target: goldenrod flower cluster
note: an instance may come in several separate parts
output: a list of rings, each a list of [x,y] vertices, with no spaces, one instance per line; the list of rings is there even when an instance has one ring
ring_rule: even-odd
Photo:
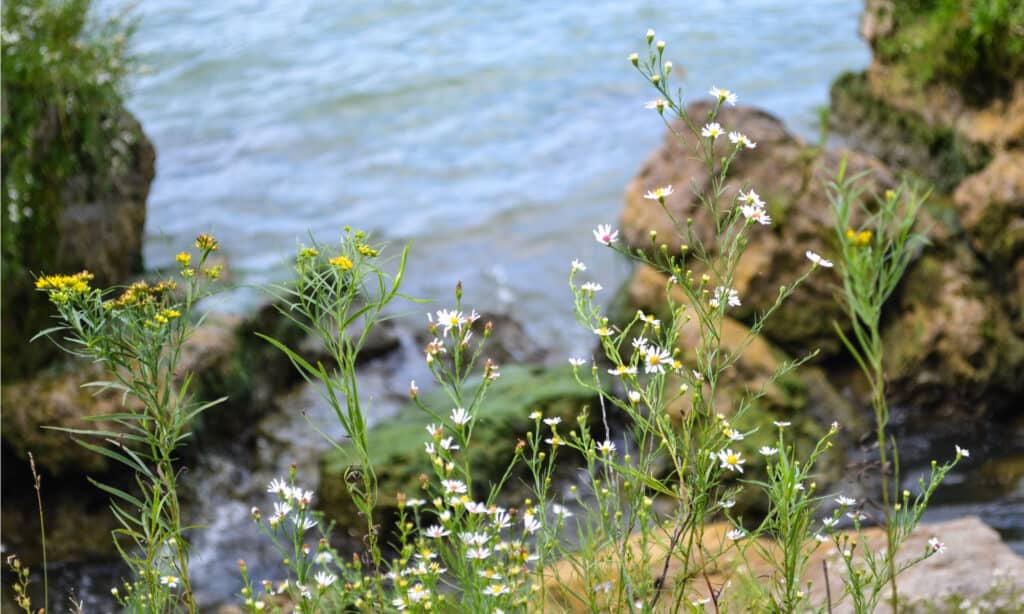
[[[154,286],[150,286],[145,280],[134,283],[125,290],[120,297],[106,302],[104,305],[107,309],[122,308],[153,303],[156,299],[167,293],[177,288],[176,283],[172,280],[167,280],[159,283]]]
[[[200,249],[209,252],[216,251],[220,248],[216,239],[211,235],[204,233],[196,237],[195,246]]]
[[[35,285],[37,289],[41,289],[59,291],[65,291],[75,293],[83,293],[89,290],[89,281],[95,277],[89,271],[83,271],[73,275],[49,275],[43,276],[37,279]]]
[[[855,231],[852,229],[848,229],[846,233],[847,238],[857,247],[864,247],[870,244],[872,236],[872,230]]]
[[[341,255],[334,257],[329,260],[330,264],[339,268],[343,270],[348,270],[352,269],[354,265],[352,261],[348,257]]]
[[[379,251],[367,245],[363,244],[358,244],[357,249],[360,254],[364,256],[371,257],[375,257],[379,255]]]

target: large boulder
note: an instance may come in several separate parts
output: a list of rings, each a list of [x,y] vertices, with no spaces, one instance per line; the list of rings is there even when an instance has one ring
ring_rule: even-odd
[[[991,265],[1004,271],[1012,270],[1016,262],[1024,253],[1024,150],[1019,149],[999,153],[982,171],[967,178],[956,189],[953,198],[960,219],[974,249]]]
[[[757,142],[757,150],[741,152],[731,164],[725,198],[731,199],[738,190],[753,188],[762,196],[773,219],[772,227],[753,227],[746,251],[736,270],[734,285],[744,302],[732,315],[747,323],[774,303],[781,285],[788,285],[810,265],[803,254],[809,249],[827,255],[835,253],[833,214],[825,189],[846,156],[848,174],[871,171],[868,192],[893,187],[892,175],[875,160],[855,152],[825,151],[810,146],[787,131],[780,120],[762,111],[745,107],[725,108],[717,118],[726,130],[738,130]],[[694,232],[704,245],[714,247],[714,224],[707,210],[686,186],[692,186],[694,191],[709,192],[711,180],[703,163],[693,157],[688,144],[683,144],[670,130],[663,144],[650,156],[627,188],[622,219],[622,236],[631,248],[651,249],[649,231],[657,231],[657,243],[676,247],[685,242],[657,202],[644,199],[645,191],[671,183],[677,190],[666,201],[667,208],[680,223],[692,218]],[[774,342],[797,354],[819,348],[824,356],[835,354],[840,348],[831,322],[843,320],[841,308],[834,297],[835,276],[822,270],[806,280],[797,293],[769,320],[763,333]],[[705,117],[710,106],[700,102],[687,109],[691,117]],[[721,156],[728,142],[721,142]]]

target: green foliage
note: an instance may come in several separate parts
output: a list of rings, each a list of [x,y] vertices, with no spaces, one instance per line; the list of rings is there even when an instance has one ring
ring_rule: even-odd
[[[10,333],[36,330],[44,324],[35,316],[43,311],[32,290],[28,273],[54,269],[57,263],[55,228],[63,207],[70,179],[84,180],[90,193],[103,189],[111,175],[129,163],[130,145],[136,135],[125,132],[119,121],[126,78],[134,66],[128,47],[134,24],[123,15],[107,15],[99,19],[91,14],[91,0],[10,0],[3,3],[0,55],[3,59],[2,81],[2,186],[0,192],[3,219],[2,234],[4,336],[21,345]],[[13,319],[23,324],[12,329],[7,324]]]
[[[913,0],[893,3],[894,35],[879,41],[876,51],[883,62],[905,64],[908,76],[920,87],[935,82],[949,83],[964,93],[970,103],[983,103],[993,96],[1005,94],[1015,81],[1024,77],[1024,4],[1014,0]]]

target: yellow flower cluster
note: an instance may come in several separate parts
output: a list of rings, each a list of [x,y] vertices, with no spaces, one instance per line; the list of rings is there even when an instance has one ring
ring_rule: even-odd
[[[181,312],[175,309],[165,309],[154,315],[153,319],[156,324],[161,325],[165,325],[169,323],[169,321],[181,317]]]
[[[175,260],[183,267],[189,267],[191,263],[192,257],[190,253],[185,252],[181,252],[176,256]]]
[[[93,279],[94,275],[87,271],[83,271],[73,275],[49,275],[38,278],[35,283],[36,289],[41,289],[57,291],[64,291],[74,293],[83,293],[89,290],[89,281]]]
[[[349,270],[353,268],[353,263],[350,259],[342,255],[334,257],[329,260],[330,264],[339,268],[343,270]]]
[[[172,280],[168,280],[161,282],[154,286],[150,286],[145,280],[134,283],[125,290],[119,298],[105,302],[104,306],[108,309],[129,307],[153,303],[158,297],[177,288],[176,283]]]
[[[217,241],[212,235],[204,233],[196,237],[195,246],[200,249],[207,252],[217,251],[219,248]]]
[[[360,254],[364,256],[371,257],[375,257],[379,255],[379,251],[364,244],[358,244],[357,249]]]
[[[304,247],[299,250],[298,257],[301,260],[311,259],[316,257],[320,254],[315,248],[309,247]]]
[[[848,229],[846,235],[848,240],[850,240],[856,247],[864,247],[870,244],[872,236],[872,230],[865,230],[857,232],[852,229]]]

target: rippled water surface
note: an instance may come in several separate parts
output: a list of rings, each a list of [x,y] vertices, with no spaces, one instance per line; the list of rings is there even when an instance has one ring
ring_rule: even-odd
[[[748,0],[728,2],[332,2],[312,0],[222,0],[217,2],[141,1],[137,47],[148,70],[137,82],[129,102],[158,149],[158,174],[150,197],[145,254],[149,267],[165,265],[197,232],[213,230],[221,240],[238,282],[260,284],[287,275],[287,258],[308,232],[328,242],[348,223],[394,242],[415,241],[409,289],[419,296],[446,299],[455,280],[465,280],[468,298],[479,307],[517,312],[531,336],[551,347],[571,342],[565,280],[569,260],[584,258],[606,288],[623,279],[623,268],[589,238],[592,225],[617,220],[625,184],[661,137],[663,125],[642,103],[654,95],[625,58],[642,48],[648,26],[669,43],[666,57],[685,70],[683,86],[691,99],[717,85],[739,91],[742,101],[781,115],[796,131],[813,136],[817,108],[827,103],[828,84],[840,71],[865,67],[870,55],[856,32],[860,3],[841,0],[815,2]],[[232,296],[251,302],[251,291]]]

